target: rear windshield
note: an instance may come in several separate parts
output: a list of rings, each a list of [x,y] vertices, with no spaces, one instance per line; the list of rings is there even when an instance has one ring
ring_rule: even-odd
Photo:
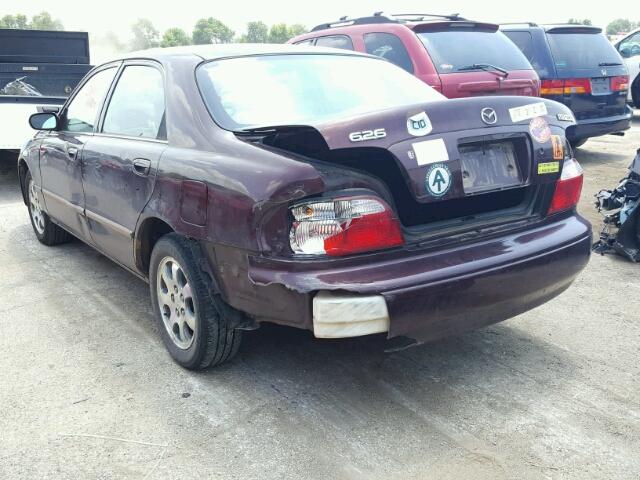
[[[557,69],[583,69],[596,68],[602,63],[617,64],[621,64],[621,58],[611,43],[600,33],[547,33],[547,36],[553,57],[555,65]]]
[[[476,64],[490,64],[506,70],[531,70],[532,67],[520,50],[500,31],[458,30],[442,30],[416,33],[425,46],[433,61],[438,72],[443,74],[456,72]]]
[[[215,120],[224,128],[235,130],[265,126],[296,125],[311,125],[319,122],[406,105],[430,102],[446,98],[423,82],[394,65],[381,59],[348,55],[328,54],[290,54],[286,55],[270,55],[234,58],[208,62],[197,69],[197,81],[206,104]]]

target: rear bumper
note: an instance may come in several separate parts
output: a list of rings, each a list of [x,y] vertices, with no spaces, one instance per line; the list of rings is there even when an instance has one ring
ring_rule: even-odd
[[[300,323],[279,322],[310,329],[314,328],[312,299],[317,295],[325,296],[327,291],[340,291],[348,298],[383,296],[388,312],[388,338],[402,336],[421,342],[430,341],[456,333],[505,320],[542,304],[564,291],[589,261],[591,242],[591,227],[587,221],[575,214],[564,218],[553,220],[526,230],[446,249],[416,252],[400,251],[377,260],[365,257],[334,263],[285,265],[253,258],[250,262],[248,274],[256,289],[280,287],[287,291],[292,300],[289,304],[291,309],[300,309],[289,318],[300,318]],[[328,322],[342,323],[337,309],[341,303],[333,301]],[[369,315],[380,332],[381,309]],[[268,316],[268,305],[262,305],[259,316]],[[347,304],[344,319],[353,313],[353,308]],[[325,335],[320,336],[352,336],[335,334]]]
[[[633,116],[633,112],[627,105],[625,114],[616,116],[599,118],[586,120],[581,120],[574,126],[567,128],[567,138],[572,141],[577,141],[592,137],[604,135],[613,133],[622,132],[629,129],[631,125],[631,120]]]

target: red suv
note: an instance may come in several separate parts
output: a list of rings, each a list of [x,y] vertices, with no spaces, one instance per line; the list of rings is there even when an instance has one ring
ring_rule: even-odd
[[[339,48],[364,52],[384,58],[416,76],[449,98],[494,95],[513,95],[540,96],[540,80],[527,59],[498,28],[498,25],[465,20],[457,15],[439,16],[424,14],[400,14],[385,16],[378,12],[373,16],[354,19],[342,18],[336,22],[322,24],[313,28],[311,32],[291,39],[288,43]]]

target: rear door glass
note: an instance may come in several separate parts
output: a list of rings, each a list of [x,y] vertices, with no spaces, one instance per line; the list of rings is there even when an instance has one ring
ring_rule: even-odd
[[[497,31],[467,30],[454,30],[449,29],[421,32],[416,34],[425,46],[433,61],[439,73],[453,73],[475,64],[490,64],[509,71],[516,70],[531,70],[532,66],[518,47],[501,32]]]
[[[162,73],[154,67],[133,65],[125,68],[117,83],[108,106],[103,125],[102,131],[106,133],[140,138],[161,139],[166,138],[164,122],[165,108],[164,86]]]
[[[396,35],[388,33],[369,33],[364,35],[365,49],[367,53],[383,58],[411,73],[414,71],[411,59],[402,41]]]
[[[354,50],[353,44],[351,38],[345,35],[334,35],[330,36],[317,37],[315,45],[317,46],[345,49],[348,50]]]
[[[560,70],[577,70],[598,68],[601,63],[617,64],[621,64],[621,58],[611,43],[600,33],[546,33],[556,68]]]

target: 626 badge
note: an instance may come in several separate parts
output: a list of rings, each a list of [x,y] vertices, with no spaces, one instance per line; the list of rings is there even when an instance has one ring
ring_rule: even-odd
[[[365,130],[357,132],[352,132],[348,135],[351,142],[358,142],[378,139],[386,137],[386,129],[382,128],[371,130]]]
[[[452,178],[451,172],[447,165],[440,163],[435,163],[427,171],[425,180],[427,192],[436,197],[440,197],[446,194],[450,189]]]

